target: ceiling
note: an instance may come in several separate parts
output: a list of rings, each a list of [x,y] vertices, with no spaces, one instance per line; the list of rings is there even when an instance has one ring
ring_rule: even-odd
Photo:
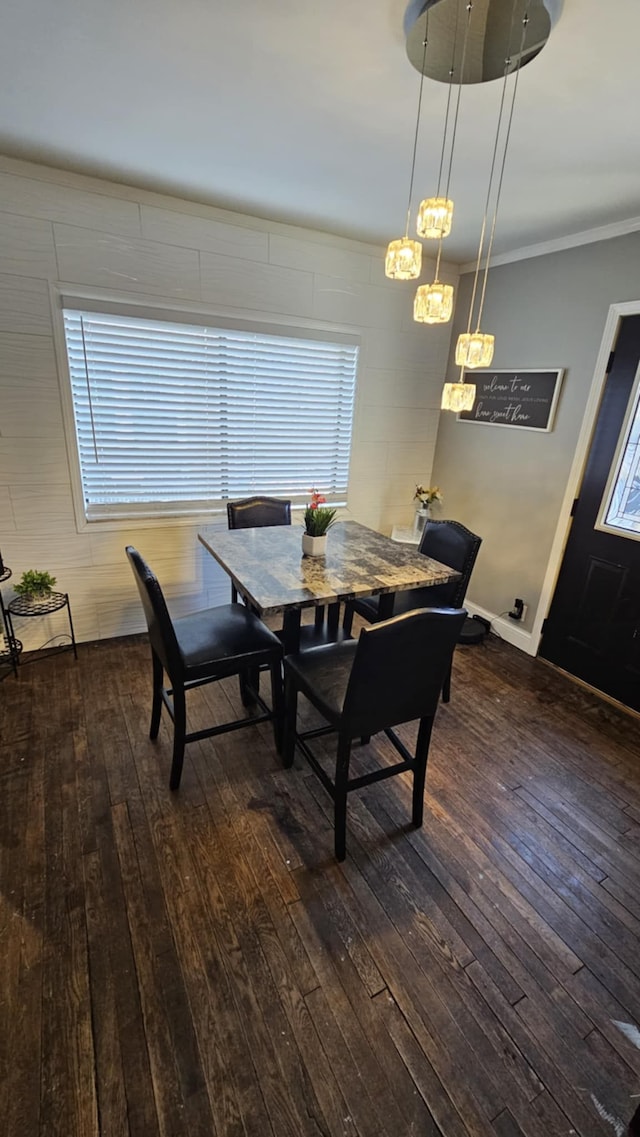
[[[420,77],[406,59],[403,29],[405,0],[76,0],[5,0],[0,47],[0,152],[381,244],[403,234]],[[640,147],[635,120],[640,99],[637,46],[640,41],[640,4],[635,0],[565,0],[562,14],[544,51],[522,71],[495,243],[496,254],[640,216]],[[477,247],[500,92],[500,81],[464,88],[451,188],[457,211],[444,256],[459,263],[472,259]],[[435,192],[447,87],[426,79],[416,177],[416,200]]]

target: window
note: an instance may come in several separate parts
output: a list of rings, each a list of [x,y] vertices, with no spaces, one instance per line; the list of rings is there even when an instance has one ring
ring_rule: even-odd
[[[625,421],[603,499],[601,527],[621,532],[627,536],[640,536],[640,384],[637,377],[629,404]]]
[[[213,326],[148,318],[143,315],[87,310],[64,305],[64,321],[85,513],[88,519],[197,511],[256,492],[304,500],[311,485],[319,486],[331,501],[346,500],[358,346],[354,336],[303,329],[254,329],[235,322],[233,326]]]

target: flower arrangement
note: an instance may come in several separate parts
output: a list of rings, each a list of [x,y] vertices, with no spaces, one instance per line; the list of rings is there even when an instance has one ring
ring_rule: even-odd
[[[310,489],[311,501],[305,510],[304,516],[305,532],[308,536],[317,537],[325,535],[334,522],[336,509],[325,506],[326,498],[316,488]]]
[[[441,503],[443,500],[443,496],[439,487],[436,486],[425,488],[421,485],[416,485],[414,499],[420,502],[420,507],[427,507],[436,503]]]

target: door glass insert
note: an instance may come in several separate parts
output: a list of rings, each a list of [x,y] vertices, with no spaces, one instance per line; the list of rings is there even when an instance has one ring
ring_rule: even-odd
[[[640,540],[640,388],[637,375],[628,410],[612,466],[600,511],[597,528],[621,532]]]

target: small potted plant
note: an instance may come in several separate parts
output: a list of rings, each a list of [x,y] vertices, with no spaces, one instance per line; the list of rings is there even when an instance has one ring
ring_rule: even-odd
[[[416,485],[414,497],[414,501],[419,503],[416,508],[415,521],[415,530],[418,534],[422,532],[429,516],[430,507],[435,503],[441,503],[443,500],[443,496],[439,487],[435,486],[426,488],[421,485]]]
[[[316,489],[311,489],[311,501],[305,510],[304,518],[305,530],[302,536],[302,550],[304,555],[311,556],[321,556],[326,554],[327,531],[334,522],[336,509],[325,506],[326,498]]]
[[[46,571],[32,570],[26,570],[15,584],[14,589],[17,594],[25,600],[37,602],[50,596],[53,588],[56,583],[56,578]]]

